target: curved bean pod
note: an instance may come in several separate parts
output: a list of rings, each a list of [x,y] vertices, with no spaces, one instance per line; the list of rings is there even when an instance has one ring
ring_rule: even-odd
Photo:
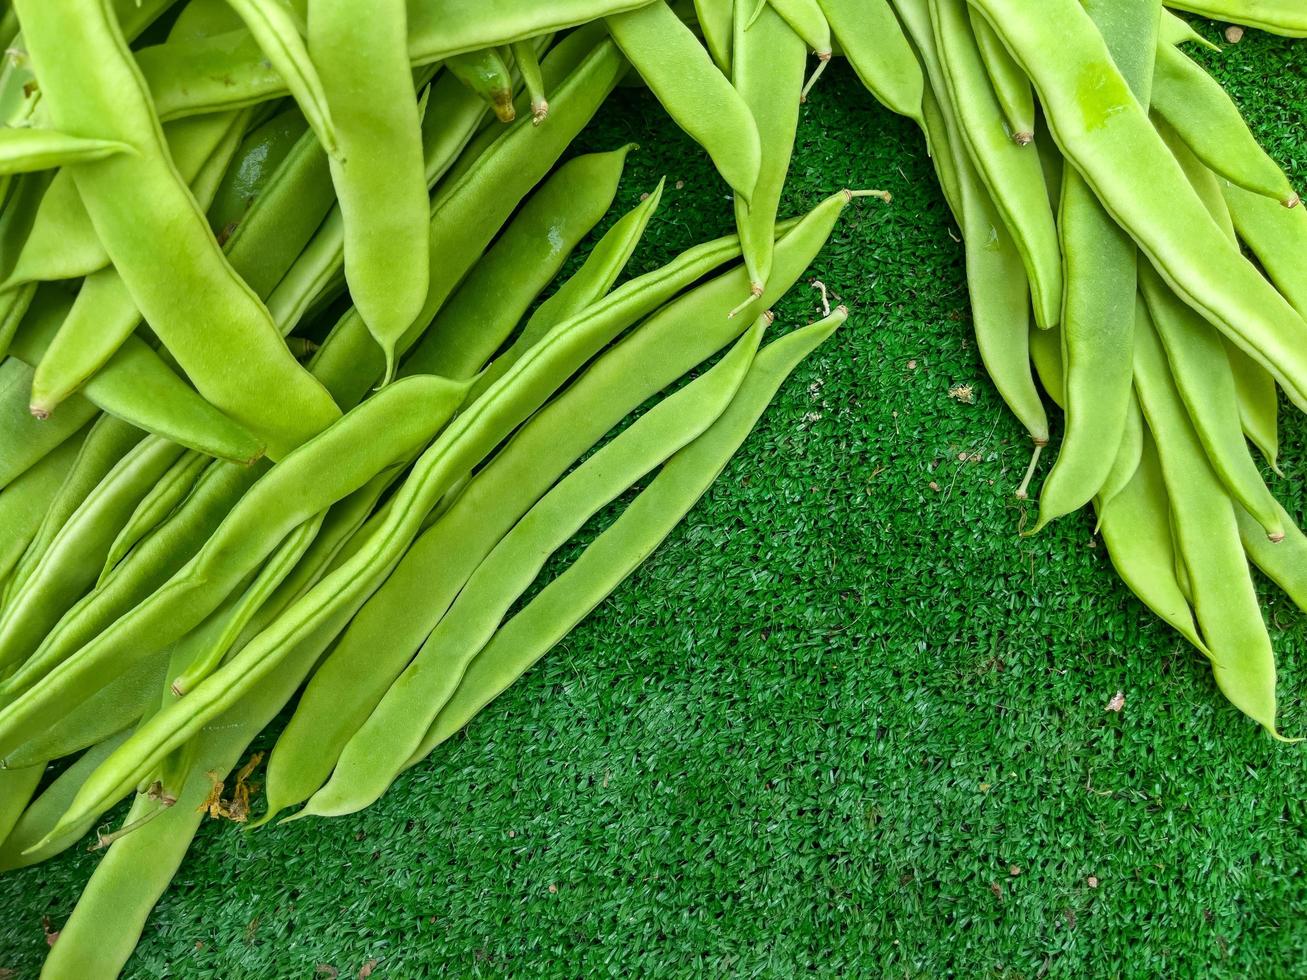
[[[1095,506],[1100,509],[1105,507],[1121,492],[1127,487],[1136,474],[1141,463],[1145,434],[1142,414],[1137,398],[1132,390],[1121,440],[1102,486],[1094,497]]]
[[[36,791],[46,768],[43,762],[29,767],[0,770],[0,845],[6,845],[13,830]]]
[[[75,0],[55,11],[39,0],[17,0],[30,52],[42,85],[42,102],[56,126],[92,136],[120,139],[135,146],[140,156],[120,155],[76,168],[75,183],[104,247],[147,320],[206,398],[267,442],[271,456],[278,458],[340,416],[328,393],[290,356],[262,304],[226,261],[195,202],[173,168],[144,85],[119,30],[98,0]],[[175,247],[159,251],[153,243],[166,239]],[[233,359],[240,360],[242,371],[231,371]]]
[[[379,0],[371,5],[368,17],[359,19],[357,6],[349,0],[310,0],[309,46],[334,117],[338,121],[341,156],[330,161],[344,228],[344,271],[355,307],[383,352],[386,364],[383,385],[393,377],[396,360],[395,345],[422,312],[429,285],[428,203],[419,114],[405,49],[407,16],[405,0]]]
[[[887,0],[819,0],[821,8],[841,49],[862,82],[875,98],[892,111],[921,123],[924,80],[919,62]]]
[[[1107,502],[1096,502],[1099,518],[1099,528],[1113,565],[1131,591],[1156,614],[1175,629],[1197,649],[1206,652],[1188,601],[1176,578],[1177,556],[1173,535],[1170,504],[1155,446],[1150,437],[1145,435],[1137,471],[1126,485]]]
[[[363,808],[378,799],[420,744],[425,733],[458,684],[468,664],[490,639],[511,606],[531,585],[550,556],[602,508],[706,430],[725,411],[746,374],[770,317],[763,315],[714,368],[661,401],[547,492],[497,544],[475,571],[425,643],[343,749],[330,779],[294,817],[343,815]]]
[[[770,274],[775,236],[775,222],[795,140],[806,57],[804,42],[770,4],[764,4],[752,25],[746,28],[745,3],[741,0],[735,4],[735,31],[732,47],[732,83],[747,105],[757,126],[762,148],[759,174],[750,195],[734,194],[735,219],[750,280],[751,296],[761,296]]]
[[[1301,316],[1307,317],[1307,245],[1307,208],[1286,209],[1268,198],[1221,180],[1219,186],[1240,239],[1247,245],[1279,292]]]
[[[532,121],[534,125],[540,125],[547,117],[549,108],[546,88],[535,46],[529,41],[519,41],[513,43],[510,48],[516,67],[521,76],[526,93],[530,100]]]
[[[1226,239],[1186,181],[1179,166],[1121,76],[1094,25],[1075,0],[971,0],[995,28],[1032,79],[1046,111],[1054,138],[1112,215],[1123,226],[1176,293],[1271,372],[1298,406],[1307,408],[1307,350],[1297,341],[1307,325]],[[1091,92],[1078,80],[1096,79]]]
[[[1218,687],[1234,706],[1276,735],[1275,660],[1239,536],[1232,502],[1209,463],[1171,379],[1165,353],[1140,300],[1135,345],[1136,385],[1143,411],[1154,435],[1177,532],[1177,553],[1188,572],[1193,605]]]
[[[428,512],[461,474],[466,473],[548,398],[551,393],[611,339],[621,323],[598,309],[557,327],[551,336],[530,350],[492,389],[455,419],[420,458],[396,495],[386,519],[373,530],[365,546],[324,578],[262,634],[183,699],[151,718],[89,779],[61,823],[74,827],[87,812],[96,812],[154,769],[167,754],[188,741],[202,726],[238,702],[293,651],[320,630],[343,626],[390,570],[413,539]],[[819,248],[851,195],[843,191],[817,206],[791,234]],[[613,293],[601,306],[611,312],[648,283],[634,280]]]
[[[35,418],[24,407],[31,385],[33,373],[29,367],[15,357],[0,363],[0,443],[6,450],[0,461],[0,489],[5,487],[80,430],[97,415],[97,410],[92,403],[81,397],[72,398],[57,418],[46,420]]]
[[[612,36],[676,124],[707,150],[721,176],[746,201],[750,200],[761,166],[760,136],[751,111],[727,79],[715,66],[707,52],[666,3],[657,0],[640,8],[608,17],[607,24]]]
[[[542,289],[552,280],[577,244],[601,220],[615,197],[630,145],[615,151],[580,155],[565,163],[536,190],[439,311],[421,340],[412,349],[401,371],[405,375],[429,373],[456,379],[471,379],[501,346]]]
[[[748,26],[761,15],[764,7],[768,7],[780,15],[796,34],[818,58],[818,65],[801,89],[800,101],[806,101],[807,95],[823,73],[832,56],[832,40],[831,29],[822,8],[816,0],[766,0],[760,3]]]
[[[211,229],[222,238],[228,238],[258,198],[273,181],[292,152],[296,151],[308,127],[303,115],[295,109],[288,109],[277,114],[245,135],[216,189],[206,212]]]
[[[648,486],[569,568],[542,590],[524,609],[503,625],[469,665],[458,686],[405,766],[412,766],[465,725],[579,623],[660,545],[721,473],[793,368],[841,324],[848,312],[840,307],[830,317],[782,337],[760,351],[731,405],[703,435],[670,459]]]
[[[1171,125],[1200,160],[1216,173],[1238,186],[1273,199],[1290,208],[1299,204],[1299,197],[1278,165],[1263,149],[1249,130],[1239,110],[1220,84],[1183,53],[1171,45],[1163,44],[1157,46],[1156,75],[1150,107]]]

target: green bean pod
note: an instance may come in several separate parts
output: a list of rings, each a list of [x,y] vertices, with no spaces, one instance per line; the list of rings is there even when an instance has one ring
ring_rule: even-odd
[[[384,384],[392,378],[396,362],[395,345],[422,312],[429,285],[428,203],[419,115],[405,49],[407,16],[405,0],[378,0],[362,20],[351,0],[309,0],[309,46],[339,130],[341,156],[331,158],[331,169],[344,225],[344,270],[354,304],[385,356]]]
[[[1248,247],[1280,293],[1300,315],[1307,317],[1307,267],[1303,258],[1307,253],[1307,208],[1286,209],[1264,196],[1250,192],[1222,179],[1219,185],[1239,237]]]
[[[1221,86],[1199,66],[1172,45],[1162,44],[1157,47],[1157,71],[1150,107],[1170,124],[1199,159],[1216,173],[1238,186],[1270,198],[1291,209],[1298,204],[1299,198],[1281,169],[1261,147],[1248,128],[1237,107]]]
[[[1276,735],[1275,660],[1237,528],[1232,501],[1210,464],[1172,381],[1165,353],[1140,299],[1135,347],[1136,385],[1147,422],[1154,436],[1177,533],[1177,553],[1187,570],[1194,609],[1218,687],[1238,709]]]
[[[981,58],[1006,121],[1010,138],[1019,145],[1027,145],[1033,141],[1035,126],[1035,109],[1033,89],[1028,78],[1013,59],[998,36],[983,18],[971,10],[969,17]]]
[[[732,46],[732,83],[747,105],[756,124],[761,143],[761,161],[757,180],[750,195],[734,194],[735,218],[749,275],[751,296],[761,295],[770,274],[780,198],[789,167],[799,115],[799,95],[803,88],[806,54],[803,41],[777,11],[764,4],[752,26],[747,26],[744,0],[735,5],[735,33]]]
[[[1197,649],[1206,652],[1189,604],[1176,576],[1177,552],[1172,532],[1171,509],[1156,449],[1151,438],[1145,435],[1137,468],[1129,482],[1107,502],[1096,502],[1099,518],[1099,528],[1113,565],[1127,586],[1156,614],[1175,629]]]
[[[0,770],[0,846],[5,845],[29,802],[35,794],[45,770],[45,764],[41,763],[30,767]]]
[[[634,146],[630,144],[615,151],[577,156],[561,166],[527,200],[501,235],[472,269],[436,315],[425,335],[410,351],[401,374],[433,374],[456,379],[471,379],[502,345],[541,290],[552,280],[577,244],[601,220],[615,197],[627,154]]]
[[[920,64],[887,0],[819,0],[820,6],[841,49],[863,84],[877,100],[892,111],[921,123],[924,80]]]
[[[341,815],[362,809],[380,797],[417,747],[442,706],[452,694],[469,663],[491,637],[512,604],[528,589],[550,556],[602,508],[706,430],[725,411],[747,372],[770,317],[763,315],[715,367],[660,402],[551,489],[505,535],[475,571],[425,643],[343,749],[330,779],[295,817]]]
[[[806,97],[829,63],[833,52],[831,28],[819,3],[815,0],[766,0],[757,4],[757,9],[748,22],[750,27],[762,14],[764,8],[769,8],[780,15],[793,31],[818,58],[818,65],[801,89],[800,101],[806,101]]]
[[[1055,139],[1113,216],[1127,231],[1176,293],[1272,373],[1296,405],[1307,408],[1307,351],[1297,341],[1307,325],[1224,236],[1187,183],[1179,166],[1121,76],[1094,25],[1075,0],[973,0],[1034,81]],[[1090,77],[1098,80],[1090,93],[1077,80]]]
[[[1008,138],[1002,111],[987,78],[967,15],[966,0],[928,0],[942,77],[947,86],[958,122],[959,142],[966,148],[1008,228],[1026,266],[1037,325],[1046,328],[1059,321],[1063,288],[1061,258],[1053,212],[1048,203],[1039,160]],[[915,35],[926,28],[913,26],[925,16],[919,10],[908,23]],[[899,0],[900,11],[919,6],[923,0]]]
[[[557,327],[551,336],[528,352],[492,389],[458,415],[419,459],[403,486],[398,490],[385,521],[375,528],[363,549],[322,579],[277,621],[182,700],[151,718],[89,779],[61,823],[73,827],[88,812],[95,812],[153,770],[166,755],[189,740],[202,726],[238,702],[306,639],[340,621],[341,627],[385,577],[414,538],[428,512],[461,474],[467,473],[596,352],[611,341],[622,320],[614,315],[649,283],[635,279],[610,295],[602,307]],[[790,234],[819,248],[851,195],[843,191],[817,207]]]
[[[259,197],[274,179],[289,156],[298,147],[307,127],[303,114],[292,108],[278,113],[245,134],[233,158],[216,189],[207,211],[210,228],[222,239],[229,237]]]
[[[707,150],[722,178],[748,202],[758,180],[761,163],[760,137],[750,109],[697,40],[666,3],[656,2],[608,18],[607,25],[614,39],[676,124]]]
[[[546,88],[536,48],[531,41],[517,41],[509,47],[516,68],[522,79],[530,104],[533,125],[540,125],[547,117],[549,108]]]
[[[502,627],[471,662],[453,695],[444,705],[405,767],[414,765],[469,722],[486,705],[505,690],[582,620],[655,550],[716,479],[752,429],[782,383],[802,359],[830,336],[848,314],[840,307],[824,320],[786,335],[760,351],[731,405],[702,436],[671,458],[626,510],[563,572]]]
[[[122,154],[76,168],[74,181],[106,251],[146,319],[206,398],[267,442],[270,455],[277,459],[339,417],[339,411],[323,387],[296,363],[283,344],[265,308],[226,261],[197,205],[174,169],[141,77],[118,29],[99,0],[77,0],[54,11],[38,0],[18,0],[26,37],[43,91],[42,102],[56,125],[91,136],[120,139],[135,146],[140,156]],[[173,246],[160,251],[153,244],[164,239]]]

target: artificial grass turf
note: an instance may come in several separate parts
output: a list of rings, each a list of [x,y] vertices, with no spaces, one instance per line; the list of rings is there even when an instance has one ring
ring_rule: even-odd
[[[917,131],[874,104],[842,65],[827,72],[805,108],[784,212],[801,211],[840,186],[889,188],[895,201],[854,204],[811,271],[854,311],[847,325],[801,366],[713,490],[660,551],[529,675],[363,814],[243,832],[209,822],[149,923],[127,976],[353,976],[371,962],[374,976],[796,975],[1285,977],[1307,969],[1303,748],[1276,744],[1222,701],[1203,662],[1123,588],[1083,512],[1025,539],[1036,505],[1012,498],[1030,449],[985,377],[971,339],[961,252]],[[728,196],[702,154],[669,125],[647,93],[623,88],[579,141],[578,151],[637,142],[610,222],[666,173],[669,187],[631,270],[640,273],[732,225]],[[1299,187],[1307,186],[1307,45],[1253,33],[1209,62]],[[41,916],[62,923],[97,858],[79,847],[50,863],[0,877],[0,968],[35,976],[44,951]],[[1261,581],[1280,661],[1283,730],[1304,735],[1304,619],[1287,599]],[[1285,411],[1278,491],[1293,514],[1304,514],[1307,424]],[[817,317],[816,293],[801,284],[776,308],[782,325]],[[1118,689],[1126,696],[1120,714],[1103,710]],[[972,387],[972,404],[948,395],[956,385]]]

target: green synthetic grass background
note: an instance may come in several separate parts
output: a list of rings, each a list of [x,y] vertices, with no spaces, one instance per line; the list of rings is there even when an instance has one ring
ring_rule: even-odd
[[[840,186],[889,188],[895,202],[862,201],[851,209],[811,271],[854,311],[846,327],[800,367],[719,483],[655,557],[517,686],[362,815],[243,833],[227,823],[209,823],[147,926],[127,976],[288,977],[417,976],[1143,976],[1286,977],[1307,971],[1303,748],[1275,744],[1220,700],[1205,665],[1118,582],[1083,513],[1029,540],[1017,536],[1035,508],[1012,498],[1029,448],[986,379],[971,341],[961,254],[917,131],[877,106],[838,65],[805,106],[785,211],[801,211]],[[607,149],[637,139],[614,216],[666,174],[669,189],[633,264],[641,272],[731,225],[727,194],[700,151],[668,124],[647,92],[624,88],[580,140],[580,149]],[[1299,187],[1307,186],[1307,45],[1253,34],[1211,62]],[[0,878],[0,970],[34,977],[45,949],[41,920],[64,921],[96,859],[81,847],[48,864]],[[1304,734],[1304,618],[1278,592],[1263,588],[1280,655],[1284,730]],[[1286,415],[1279,491],[1302,514],[1306,425]],[[783,324],[815,318],[816,293],[800,285],[777,308]],[[948,397],[955,383],[974,387],[974,405]],[[1126,694],[1121,714],[1103,710],[1116,690]]]

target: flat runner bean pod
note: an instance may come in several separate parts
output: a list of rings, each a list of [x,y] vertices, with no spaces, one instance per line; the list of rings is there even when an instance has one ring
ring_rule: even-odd
[[[82,440],[74,436],[26,471],[0,493],[0,582],[7,578],[40,528],[43,518],[75,460]]]
[[[488,104],[501,122],[512,122],[516,115],[513,103],[514,94],[512,74],[502,55],[494,47],[452,56],[445,61],[445,67],[471,91]],[[534,56],[534,49],[523,41],[522,46]],[[539,67],[538,63],[534,66],[538,77]]]
[[[1262,148],[1248,128],[1237,107],[1219,83],[1178,49],[1168,44],[1158,44],[1156,59],[1157,67],[1150,108],[1170,124],[1199,159],[1216,173],[1240,187],[1268,197],[1291,209],[1299,203],[1299,197],[1278,165]]]
[[[1100,205],[1095,195],[1078,173],[1073,170],[1063,173],[1057,223],[1061,246],[1064,288],[1061,318],[1062,355],[1066,379],[1064,395],[1065,428],[1058,456],[1040,491],[1037,531],[1056,518],[1078,510],[1103,490],[1120,456],[1124,468],[1116,477],[1128,482],[1133,476],[1134,449],[1127,443],[1123,458],[1109,447],[1122,446],[1133,398],[1132,348],[1137,251],[1132,240]],[[1117,65],[1141,101],[1148,99],[1161,5],[1155,0],[1143,4],[1129,0],[1096,0],[1085,7],[1100,28]],[[1126,484],[1114,483],[1107,500]],[[973,20],[984,23],[973,11]]]
[[[1216,20],[1231,22],[1291,37],[1307,37],[1307,11],[1295,0],[1167,0],[1167,5],[1175,9],[1183,10]]]
[[[80,430],[98,414],[95,405],[83,398],[72,398],[58,418],[46,420],[36,419],[25,407],[33,375],[32,370],[16,357],[0,362],[0,446],[5,447],[4,457],[0,457],[0,490]]]
[[[276,71],[280,74],[321,144],[330,156],[340,157],[345,150],[338,144],[338,137],[325,82],[318,76],[321,65],[316,57],[312,58],[305,42],[305,26],[295,10],[283,0],[226,0],[241,18],[255,42]],[[360,31],[365,32],[370,26],[387,20],[393,12],[377,10],[375,14],[357,22]],[[316,3],[312,13],[318,12]]]
[[[1019,145],[1027,145],[1034,140],[1035,118],[1034,94],[1029,79],[1013,59],[988,23],[972,10],[968,13],[979,53],[1007,123],[1010,138]]]
[[[396,361],[395,345],[422,312],[429,285],[428,203],[419,115],[405,49],[406,27],[405,0],[376,0],[362,20],[352,0],[309,0],[309,47],[339,129],[341,156],[330,161],[344,228],[344,272],[355,307],[384,353],[386,365],[383,384],[392,378]]]
[[[4,605],[13,596],[64,525],[113,468],[146,435],[142,430],[108,415],[102,415],[91,426],[79,449],[74,463],[51,502],[32,541],[6,585]]]
[[[499,542],[471,576],[434,631],[343,750],[330,779],[295,817],[344,815],[362,809],[380,797],[417,747],[476,653],[488,642],[513,603],[529,588],[550,556],[573,536],[593,515],[706,430],[726,409],[748,370],[770,317],[763,314],[714,368],[660,402],[546,493]]]
[[[135,146],[140,156],[122,154],[76,168],[76,185],[104,247],[147,320],[205,397],[268,443],[270,456],[277,459],[339,417],[339,411],[321,385],[297,364],[281,340],[265,308],[226,261],[203,216],[172,165],[145,86],[117,26],[99,0],[73,0],[56,11],[38,0],[17,0],[25,35],[42,87],[42,101],[56,126],[94,137],[120,139]],[[159,250],[154,242],[168,240],[173,247]]]
[[[246,133],[216,189],[207,211],[210,227],[222,241],[229,237],[255,202],[277,175],[282,165],[298,146],[307,129],[307,124],[302,114],[294,107],[280,112]]]
[[[613,42],[601,40],[559,86],[549,126],[533,127],[526,118],[509,125],[466,174],[436,193],[430,208],[430,286],[424,308],[395,349],[399,355],[409,350],[521,200],[560,157],[572,139],[591,118],[626,68]],[[384,358],[369,336],[356,309],[345,313],[309,366],[341,405],[354,406],[385,372]]]
[[[1114,218],[1124,227],[1175,292],[1272,373],[1296,405],[1307,408],[1307,350],[1297,341],[1307,325],[1226,238],[1189,185],[1179,166],[1121,76],[1094,25],[1075,0],[972,0],[1030,75],[1046,112],[1053,137]],[[1083,79],[1095,79],[1091,90]]]
[[[807,95],[825,70],[832,56],[832,40],[831,29],[823,11],[817,0],[766,0],[758,3],[748,23],[750,27],[767,7],[778,13],[791,28],[815,54],[818,59],[818,65],[808,80],[801,87],[800,101],[806,101]]]
[[[460,729],[578,624],[658,547],[716,479],[752,429],[782,383],[800,361],[828,337],[844,320],[848,312],[841,307],[824,320],[786,335],[760,351],[732,404],[703,435],[670,459],[651,482],[614,523],[586,548],[580,557],[501,628],[468,667],[451,699],[445,704],[406,766],[414,765]]]
[[[614,199],[631,144],[614,151],[577,156],[563,165],[535,191],[484,256],[476,263],[433,320],[431,326],[406,359],[402,374],[433,374],[456,379],[471,379],[502,345],[541,290],[552,280],[577,244],[601,220]]]
[[[1151,438],[1146,436],[1135,474],[1126,486],[1108,502],[1096,505],[1099,513],[1099,528],[1113,565],[1127,586],[1156,614],[1175,629],[1197,649],[1206,652],[1189,604],[1176,578],[1177,557],[1171,528],[1170,505],[1155,446]]]
[[[370,597],[314,678],[269,763],[267,796],[273,810],[307,799],[329,775],[339,749],[363,721],[436,624],[467,579],[498,541],[571,465],[627,415],[737,337],[742,324],[725,313],[725,302],[747,282],[747,272],[737,268],[669,303],[598,360],[572,385],[533,415],[505,447],[468,483],[442,516],[419,536],[382,587]],[[831,230],[845,195],[837,195],[810,215],[777,248],[774,280],[757,304],[762,307],[779,297],[810,263]],[[629,283],[612,295],[634,290]],[[556,339],[552,331],[540,344]]]
[[[1210,465],[1170,377],[1166,355],[1140,299],[1135,347],[1136,385],[1144,413],[1155,440],[1177,533],[1177,553],[1188,573],[1192,602],[1218,687],[1236,707],[1276,736],[1275,659],[1238,533],[1233,504]]]
[[[172,751],[182,745],[204,725],[242,699],[304,641],[339,621],[338,630],[393,568],[422,525],[425,516],[461,474],[468,472],[621,329],[621,320],[603,312],[618,309],[647,283],[649,277],[626,284],[590,312],[558,326],[551,336],[530,350],[493,388],[459,415],[423,454],[394,498],[386,519],[373,530],[363,548],[321,580],[272,625],[182,700],[149,719],[88,781],[63,821],[74,827],[86,812],[96,812],[154,769]],[[814,209],[790,234],[819,248],[851,194],[842,191]]]
[[[35,794],[45,770],[44,762],[31,767],[0,770],[0,846],[5,844],[27,805]]]
[[[1059,321],[1063,289],[1061,255],[1053,213],[1049,205],[1039,160],[1008,138],[1001,108],[988,80],[967,15],[966,0],[928,0],[940,67],[955,112],[960,145],[966,148],[1012,236],[1026,266],[1037,324],[1046,328]],[[899,10],[919,5],[922,0],[899,0]],[[916,36],[917,29],[910,20],[909,26]]]
[[[211,613],[245,576],[260,566],[294,528],[355,490],[393,462],[424,446],[454,413],[467,387],[436,378],[411,378],[387,388],[272,468],[238,503],[195,556],[152,595],[81,647],[46,647],[6,682],[10,690],[23,691],[0,710],[0,756],[6,753],[35,716],[58,717],[94,693],[108,663],[122,669],[181,636]],[[42,684],[27,687],[37,669],[49,670]]]
[[[1265,484],[1252,457],[1241,426],[1237,391],[1219,334],[1172,293],[1150,267],[1142,264],[1139,270],[1139,286],[1146,303],[1152,323],[1166,353],[1176,387],[1188,411],[1192,425],[1207,454],[1210,465],[1232,497],[1261,522],[1270,541],[1279,541],[1285,536],[1278,505]]]
[[[98,160],[117,153],[134,152],[129,145],[109,140],[85,139],[56,131],[42,128],[14,129],[0,129],[0,174],[10,175]]]
[[[794,145],[806,59],[804,42],[778,12],[765,3],[754,23],[746,28],[745,3],[741,0],[735,7],[735,32],[732,48],[732,83],[747,105],[757,126],[761,147],[761,162],[757,180],[750,195],[734,194],[735,218],[750,279],[751,296],[761,295],[770,274],[779,202]]]
[[[516,67],[522,78],[524,87],[530,100],[532,123],[539,126],[547,117],[549,108],[546,88],[535,46],[529,41],[519,41],[513,43],[510,48]]]
[[[1307,317],[1307,240],[1307,208],[1285,209],[1270,199],[1248,191],[1222,179],[1219,184],[1238,235],[1257,259],[1276,288],[1301,316]]]
[[[140,428],[210,455],[246,463],[262,455],[262,442],[199,395],[169,367],[162,357],[137,337],[128,337],[95,375],[88,379],[81,392],[68,399],[52,419],[37,424],[60,424],[65,414],[78,411],[85,401]],[[69,298],[56,286],[41,289],[14,339],[12,352],[16,358],[30,365],[40,364],[69,310]]]
[[[892,111],[922,124],[922,106],[924,81],[920,64],[887,0],[819,0],[820,6],[843,53],[864,85],[876,99]]]
[[[141,499],[182,453],[182,447],[153,435],[135,444],[76,508],[35,563],[21,587],[12,593],[0,618],[0,666],[26,661],[44,640],[57,622],[91,588],[117,531],[129,517]],[[0,683],[0,692],[13,691],[23,675],[21,671]]]
[[[746,202],[750,199],[762,165],[759,132],[747,104],[713,63],[707,52],[666,3],[659,0],[635,10],[608,17],[607,24],[614,39],[677,125],[707,150],[721,176]]]
[[[111,544],[106,554],[97,584],[103,583],[110,573],[138,542],[164,521],[188,495],[210,463],[204,455],[192,452],[184,454],[173,463],[141,500]]]

